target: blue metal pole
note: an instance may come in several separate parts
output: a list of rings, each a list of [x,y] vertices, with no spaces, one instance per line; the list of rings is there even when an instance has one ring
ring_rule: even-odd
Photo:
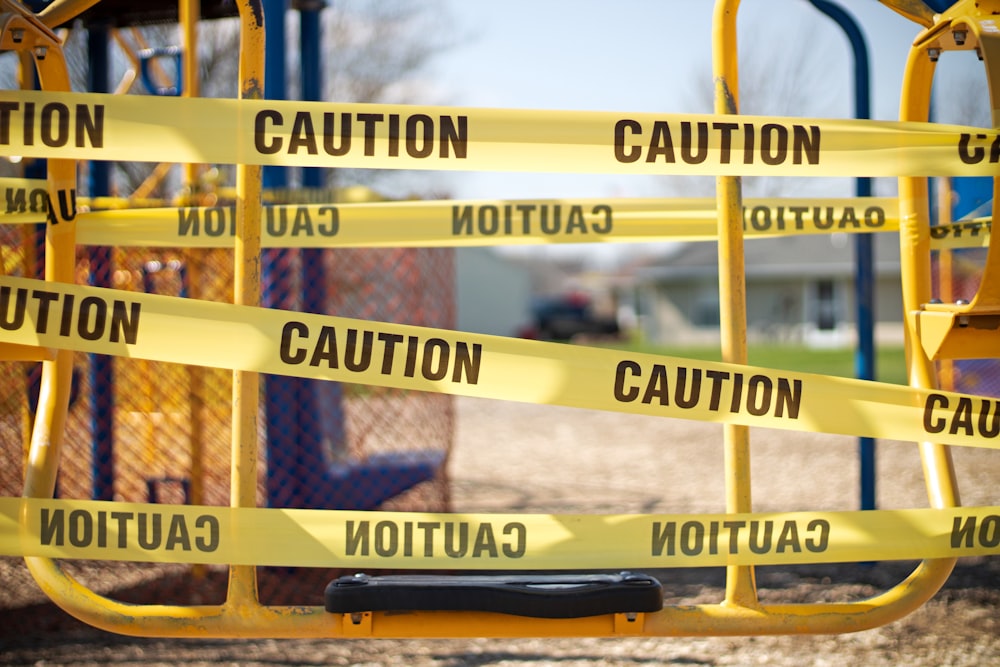
[[[114,430],[114,402],[113,398],[114,370],[112,358],[106,355],[90,355],[90,365],[92,444],[92,498],[96,500],[114,500],[114,461],[113,452]],[[110,92],[109,30],[104,25],[90,25],[87,30],[88,66],[88,88],[91,92],[106,93]],[[112,263],[111,248],[102,246],[89,248],[91,270],[89,280],[91,285],[101,287],[111,287]],[[88,190],[92,197],[109,195],[111,191],[110,163],[103,161],[90,161]]]
[[[300,14],[300,64],[302,100],[307,101],[320,101],[322,97],[322,68],[320,13],[325,6],[324,0],[296,0],[295,5]],[[323,178],[323,168],[303,168],[302,179],[303,187],[321,187]]]
[[[299,412],[301,464],[307,473],[326,468],[324,448],[328,447],[336,456],[346,454],[346,434],[341,383],[303,380],[300,389],[298,408]],[[300,19],[300,83],[302,100],[319,102],[322,98],[322,67],[320,14],[326,4],[323,0],[294,0],[293,8],[298,10]],[[328,279],[324,258],[330,252],[319,249],[302,249],[301,254],[301,275],[303,310],[312,313],[326,313]],[[302,185],[306,188],[320,188],[324,181],[322,168],[302,168]],[[329,495],[337,489],[321,488],[313,498],[311,506],[332,507]]]
[[[299,427],[297,415],[298,383],[296,379],[282,376],[268,375],[264,377],[267,444],[267,487],[268,505],[274,507],[301,507],[302,486],[296,474],[297,462],[299,458]],[[265,51],[265,99],[286,99],[286,60],[285,15],[288,9],[288,0],[263,0],[264,20],[267,33]],[[292,291],[292,279],[290,268],[294,263],[294,249],[269,249],[263,251],[262,272],[262,304],[266,307],[296,310],[297,304]],[[264,189],[285,188],[288,182],[287,169],[282,167],[265,166],[261,172]],[[262,225],[270,225],[270,218],[265,214]]]
[[[263,7],[266,32],[265,55],[265,82],[264,95],[265,99],[282,100],[286,98],[286,61],[285,57],[286,43],[284,27],[286,14],[288,7],[288,0],[263,0]],[[262,171],[263,184],[264,188],[278,188],[287,186],[287,169],[283,167],[265,166]]]
[[[872,234],[856,234],[854,238],[855,260],[855,277],[856,323],[858,341],[855,358],[855,372],[858,379],[875,380],[874,315],[874,239]],[[855,19],[845,10],[836,4],[825,0],[810,0],[815,7],[835,21],[843,29],[851,44],[854,55],[855,119],[870,119],[870,67],[865,37]],[[859,440],[860,479],[860,508],[864,510],[876,509],[875,439],[862,436]],[[872,195],[871,178],[856,178],[856,195],[860,197]]]

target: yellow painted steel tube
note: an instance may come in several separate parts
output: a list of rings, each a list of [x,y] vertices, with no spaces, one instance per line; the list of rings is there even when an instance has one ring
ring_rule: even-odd
[[[743,224],[742,182],[740,177],[722,176],[716,178],[716,192],[718,215],[718,249],[721,350],[723,362],[747,364],[745,266]],[[736,25],[740,0],[717,0],[713,16],[714,113],[730,115],[739,113],[738,60]],[[749,427],[728,424],[723,426],[726,499],[726,511],[732,513],[752,512],[750,468],[750,450]],[[754,569],[747,566],[729,566],[727,570],[726,603],[746,607],[758,606]]]
[[[179,18],[182,36],[183,53],[182,64],[182,70],[179,74],[181,89],[183,97],[198,97],[200,93],[200,82],[198,74],[198,23],[200,19],[200,0],[179,0]],[[188,189],[189,193],[193,194],[196,188],[201,165],[191,163],[184,165],[185,185]],[[196,205],[200,202],[193,200],[185,203],[189,205]]]
[[[239,164],[236,173],[237,195],[235,217],[234,304],[260,306],[261,233],[260,228],[261,206],[261,166]],[[232,392],[231,473],[231,505],[235,507],[256,507],[256,499],[259,439],[258,434],[259,374],[234,370]],[[241,4],[240,71],[240,99],[263,99],[264,31],[262,10],[259,2],[254,3],[259,14],[253,17],[247,2]],[[232,566],[230,570],[227,603],[229,607],[251,617],[260,609],[257,590],[256,571],[253,566]]]
[[[255,570],[251,567],[233,567],[230,571],[229,595],[224,606],[199,607],[125,605],[97,595],[63,572],[54,560],[33,558],[26,559],[35,579],[48,596],[70,614],[103,629],[128,634],[183,636],[242,636],[252,627],[276,627],[275,616],[292,617],[296,613],[264,609],[257,600]],[[52,496],[68,402],[73,354],[60,352],[54,362],[45,362],[38,413],[26,473],[25,494],[31,496]],[[261,178],[260,166],[238,165],[237,172],[235,303],[259,306]],[[256,506],[258,376],[253,373],[234,373],[232,450],[233,454],[232,505],[244,507]],[[240,56],[241,98],[262,98],[264,42],[263,12],[259,0],[242,0],[239,5],[242,26]],[[75,239],[71,224],[49,224],[46,279],[73,282]],[[70,90],[64,61],[56,39],[58,59],[52,53],[47,60],[39,60],[44,90]],[[55,160],[50,162],[50,188],[69,186],[75,193],[75,163]],[[40,23],[37,30],[49,33]]]
[[[885,5],[891,8],[898,13],[915,22],[926,27],[933,25],[935,14],[934,10],[921,0],[879,0]]]
[[[356,616],[328,614],[318,607],[264,607],[257,602],[252,568],[232,568],[228,601],[223,606],[134,606],[103,598],[62,574],[51,560],[34,559],[33,572],[50,595],[66,610],[90,624],[120,633],[152,636],[279,637],[386,637],[652,636],[829,633],[863,630],[896,620],[923,604],[949,576],[952,561],[925,561],[907,580],[870,600],[839,604],[774,605],[743,604],[747,600],[756,601],[751,571],[743,583],[728,587],[724,604],[669,607],[654,614],[640,614],[632,621],[619,614],[567,620],[534,619],[485,613],[421,612],[409,614],[373,613]],[[256,375],[234,377],[234,407],[233,505],[253,507],[256,484]],[[239,205],[236,302],[255,304],[258,297],[259,255],[259,231],[249,207],[259,205],[259,171],[241,168],[238,179]],[[726,235],[727,250],[719,252],[728,275],[741,274],[742,233]],[[726,210],[740,199],[739,179],[720,179],[719,199],[723,220],[732,217]],[[728,348],[734,362],[746,353],[738,316],[729,315]],[[717,77],[718,99],[732,113],[736,111],[735,78]],[[738,1],[719,0],[716,11],[725,34],[734,27]],[[748,457],[733,447],[731,484],[741,487],[739,468],[748,464]],[[934,481],[936,506],[957,500],[957,494],[945,484]],[[748,483],[744,493],[731,491],[727,506],[749,505]],[[745,305],[739,279],[726,287],[730,299],[739,298],[745,319]],[[245,77],[242,94],[259,94],[260,84]],[[929,469],[947,476],[948,466],[929,456]],[[719,66],[724,74],[735,73],[733,61]],[[910,197],[915,203],[920,197],[918,185]],[[737,238],[741,244],[738,251],[731,247]],[[735,59],[735,49],[723,58]]]
[[[958,33],[965,33],[965,43],[974,42],[979,56],[984,64],[989,95],[992,127],[1000,127],[1000,39],[993,24],[992,12],[1000,12],[1000,2],[994,1],[989,9],[971,0],[964,0],[955,6],[957,16],[948,23],[947,30],[941,30],[929,35],[929,39],[937,38],[937,44],[948,43]],[[977,292],[972,302],[970,310],[987,309],[994,311],[1000,309],[1000,240],[991,239],[987,257]],[[993,178],[993,206],[995,215],[1000,187],[1000,179]]]
[[[23,463],[22,470],[26,472],[30,450],[31,434],[33,426],[33,418],[28,408],[28,398],[27,379],[24,379],[24,391],[22,391],[21,408],[22,459]],[[21,232],[21,240],[24,250],[21,266],[24,276],[33,276],[38,260],[35,239],[35,226],[24,226]],[[34,86],[34,70],[33,55],[28,51],[18,51],[18,84],[21,89],[29,89]],[[21,354],[8,349],[0,350],[0,358],[7,360],[18,360]],[[40,361],[44,359],[55,360],[55,352],[52,350],[39,357],[25,360],[31,360]],[[31,353],[23,351],[26,356]]]
[[[38,15],[39,20],[45,25],[52,28],[65,24],[97,3],[100,0],[55,0],[42,10]]]
[[[203,504],[205,495],[204,442],[205,433],[202,406],[204,399],[206,368],[195,366],[189,366],[185,369],[188,380],[188,396],[190,432],[189,442],[191,462],[190,469],[190,504],[195,505]],[[196,97],[200,95],[198,44],[198,24],[200,20],[200,0],[179,0],[178,13],[182,36],[183,54],[181,78],[181,89],[183,97]],[[190,298],[201,298],[201,253],[196,250],[189,250],[186,254]],[[189,206],[204,203],[196,196],[202,165],[187,163],[184,167],[184,182]],[[192,576],[198,579],[204,578],[206,571],[203,566],[195,565],[191,568]]]
[[[74,355],[71,351],[57,350],[52,358],[43,361],[39,400],[31,436],[25,477],[24,496],[51,497],[54,492],[60,452],[63,440],[68,409]],[[47,184],[50,200],[45,240],[45,277],[48,281],[75,283],[75,216],[76,162],[71,160],[49,160],[47,167]],[[25,41],[35,44],[31,50],[42,88],[47,90],[70,91],[69,75],[59,39],[42,25],[30,23],[25,17],[17,19],[19,26],[26,31]],[[15,28],[9,24],[3,27],[8,31]]]
[[[920,342],[915,314],[931,299],[930,218],[928,204],[928,178],[909,177],[899,179],[901,271],[907,366],[910,386],[926,388],[937,388],[937,377],[934,362],[927,357]],[[929,114],[935,63],[922,48],[916,47],[911,50],[907,63],[901,99],[900,120],[927,121]],[[933,507],[953,507],[959,504],[957,485],[949,448],[927,442],[919,444],[929,499]]]

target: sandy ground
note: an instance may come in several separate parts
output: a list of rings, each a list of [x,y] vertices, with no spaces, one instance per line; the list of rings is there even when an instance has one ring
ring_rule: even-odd
[[[58,634],[42,632],[0,637],[0,665],[93,664],[140,665],[341,665],[439,667],[479,666],[742,665],[905,665],[919,667],[1000,665],[1000,557],[962,560],[945,588],[915,614],[881,628],[847,635],[713,638],[378,640],[353,641],[303,640],[233,641],[131,639],[75,626]],[[462,398],[457,402],[458,434],[451,463],[455,511],[596,512],[715,512],[723,510],[722,428],[700,423]],[[859,497],[856,439],[764,430],[752,432],[754,510],[856,509]],[[913,564],[889,564],[758,569],[758,583],[767,599],[794,601],[849,599],[871,595],[904,578]],[[883,508],[921,507],[927,504],[916,448],[910,443],[880,442],[878,448],[878,503]],[[957,447],[954,452],[964,505],[1000,505],[1000,451]],[[714,570],[658,571],[670,601],[716,602],[724,596],[723,574]],[[28,586],[9,565],[3,574],[8,590]],[[19,614],[41,613],[40,608],[27,606]]]

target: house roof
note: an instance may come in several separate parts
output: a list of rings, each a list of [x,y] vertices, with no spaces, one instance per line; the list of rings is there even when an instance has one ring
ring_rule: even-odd
[[[763,239],[748,239],[743,247],[747,278],[761,279],[790,276],[835,278],[852,276],[854,272],[854,244],[851,236],[844,234],[822,234],[787,236]],[[636,271],[641,279],[656,281],[683,281],[718,276],[718,245],[716,241],[686,243],[672,253]],[[900,257],[898,235],[884,233],[873,236],[876,275],[898,275],[900,270]]]

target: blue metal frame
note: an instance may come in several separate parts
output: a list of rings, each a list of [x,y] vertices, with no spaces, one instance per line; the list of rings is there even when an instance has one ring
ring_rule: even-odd
[[[92,390],[89,398],[92,430],[92,499],[113,501],[115,475],[113,449],[114,435],[114,370],[113,359],[106,355],[90,355],[89,379]],[[110,93],[110,41],[108,28],[104,26],[90,25],[87,32],[87,45],[89,62],[87,87],[91,92]],[[89,248],[91,270],[89,280],[91,285],[101,287],[112,287],[111,281],[112,255],[111,248],[102,246]],[[89,175],[88,188],[91,196],[105,196],[111,193],[111,163],[104,161],[90,161],[88,169]]]
[[[855,358],[855,374],[858,379],[875,380],[874,313],[875,290],[874,271],[874,239],[872,234],[856,234],[854,238],[855,260],[855,277],[856,323],[858,340]],[[866,40],[858,24],[848,12],[836,4],[827,0],[810,0],[815,7],[832,19],[843,29],[851,44],[854,55],[855,119],[870,119],[870,69]],[[875,439],[862,436],[859,440],[860,479],[860,509],[865,510],[876,509],[876,480]],[[871,178],[856,178],[856,195],[860,197],[872,195]]]

